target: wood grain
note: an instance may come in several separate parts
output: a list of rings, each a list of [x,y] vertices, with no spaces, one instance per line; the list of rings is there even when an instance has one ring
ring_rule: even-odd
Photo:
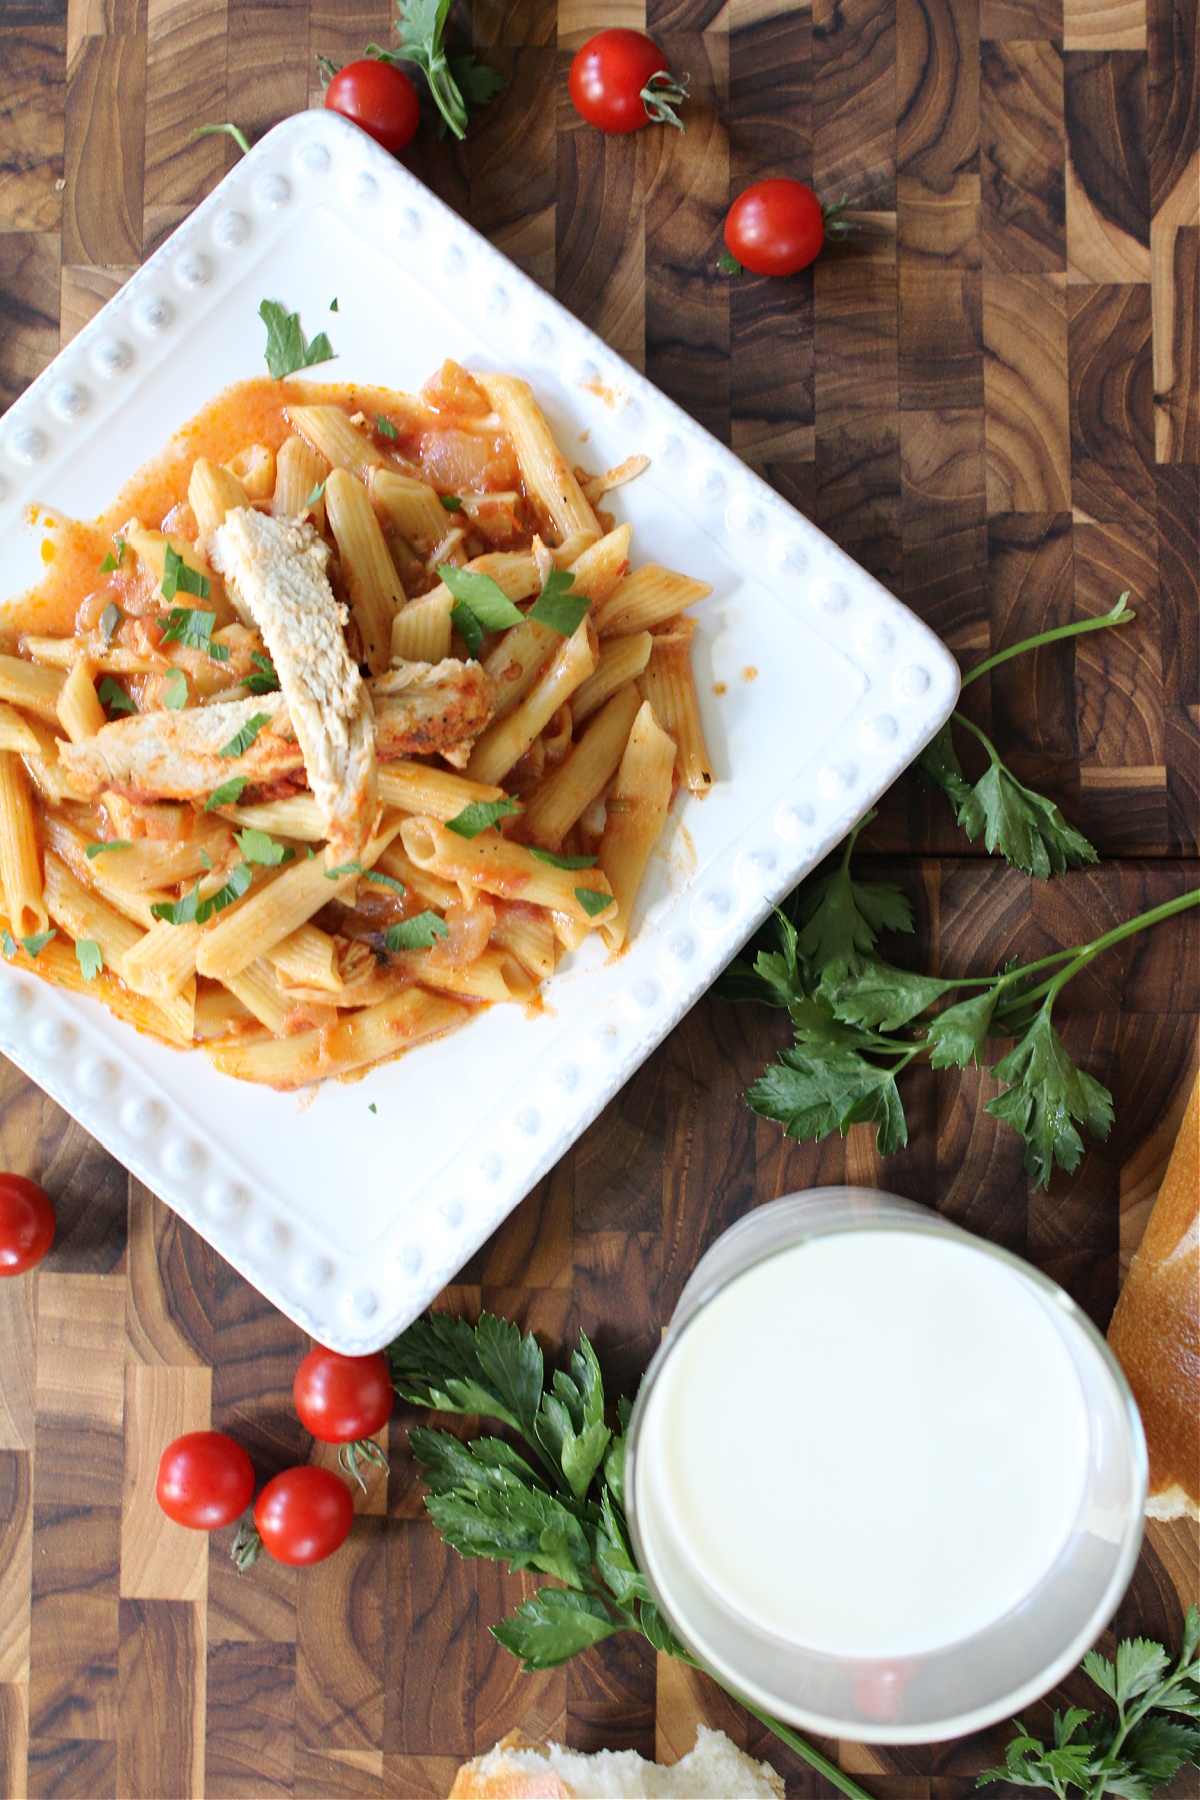
[[[867,871],[905,886],[918,922],[911,955],[935,971],[981,973],[1084,937],[1195,883],[1200,814],[1200,147],[1195,0],[459,0],[452,29],[509,84],[459,146],[422,124],[407,166],[873,570],[971,666],[1025,633],[1105,610],[1127,587],[1137,622],[999,669],[963,698],[1020,778],[1052,795],[1106,859],[1040,887],[967,846],[942,799],[902,780],[862,842]],[[290,1382],[309,1341],[13,1068],[0,1063],[0,1164],[46,1182],[58,1209],[58,1240],[37,1276],[0,1283],[0,1792],[6,1796],[445,1796],[459,1763],[516,1726],[574,1744],[678,1757],[708,1722],[781,1769],[791,1800],[829,1800],[833,1790],[702,1677],[621,1637],[562,1669],[525,1677],[488,1631],[536,1582],[447,1552],[428,1522],[400,1406],[386,1431],[390,1475],[371,1474],[345,1550],[307,1572],[264,1561],[239,1577],[228,1560],[233,1527],[206,1538],[168,1525],[151,1495],[158,1456],[170,1435],[209,1422],[246,1442],[262,1480],[296,1460],[335,1465],[295,1420]],[[795,1145],[741,1103],[742,1088],[790,1039],[787,1019],[705,998],[447,1288],[438,1305],[471,1318],[486,1305],[535,1330],[551,1358],[587,1330],[613,1392],[633,1389],[703,1248],[750,1207],[812,1183],[860,1182],[914,1197],[1053,1273],[1102,1325],[1152,1202],[1200,1054],[1200,926],[1194,913],[1098,961],[1059,1003],[1066,1044],[1116,1096],[1113,1134],[1044,1194],[1032,1191],[1018,1140],[983,1109],[998,1087],[990,1071],[908,1071],[909,1146],[883,1161],[867,1126],[816,1147]],[[390,0],[16,0],[0,17],[0,405],[17,394],[237,160],[233,144],[191,131],[230,118],[256,136],[286,112],[322,102],[315,53],[345,62],[392,33]],[[604,138],[582,124],[566,93],[570,57],[589,34],[613,23],[649,28],[692,83],[686,130]],[[812,180],[824,199],[850,193],[859,230],[795,278],[725,280],[715,269],[730,198],[773,174]],[[949,1744],[905,1749],[823,1746],[882,1800],[966,1800],[1006,1737],[1002,1728]],[[1200,1532],[1153,1524],[1117,1626],[1174,1639],[1200,1580]]]

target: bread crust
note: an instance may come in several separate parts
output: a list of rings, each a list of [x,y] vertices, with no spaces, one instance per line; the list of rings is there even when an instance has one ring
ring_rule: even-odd
[[[1197,1075],[1167,1170],[1109,1327],[1108,1340],[1125,1373],[1139,1407],[1147,1439],[1150,1481],[1146,1513],[1153,1518],[1200,1517],[1200,1079]]]

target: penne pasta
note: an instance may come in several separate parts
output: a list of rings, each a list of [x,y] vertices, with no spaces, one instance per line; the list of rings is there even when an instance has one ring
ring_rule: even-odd
[[[116,645],[105,646],[100,636],[55,638],[32,634],[23,634],[19,641],[21,652],[38,662],[69,671],[81,657],[86,657],[95,673],[123,674],[162,673],[167,667],[166,657],[158,654],[145,654]]]
[[[229,469],[206,458],[197,458],[193,465],[188,490],[188,497],[197,525],[200,541],[204,541],[224,520],[227,513],[234,508],[250,506],[250,496],[241,482]]]
[[[479,372],[474,377],[494,407],[512,443],[526,490],[535,507],[544,517],[560,546],[572,540],[580,549],[601,536],[599,525],[570,465],[556,443],[527,383],[513,376]]]
[[[276,483],[276,461],[274,452],[267,444],[253,443],[238,450],[230,460],[229,471],[242,485],[251,503],[270,500]]]
[[[572,710],[575,726],[580,725],[595,712],[619,689],[640,675],[649,660],[653,640],[648,630],[629,636],[612,638],[601,642],[596,670],[580,687],[572,699]]]
[[[586,614],[569,640],[559,639],[560,647],[520,704],[508,715],[489,725],[477,740],[465,767],[468,778],[488,782],[497,781],[509,772],[561,706],[594,670],[598,653]]]
[[[537,983],[518,958],[502,949],[491,949],[463,967],[447,967],[439,961],[435,951],[410,952],[400,955],[399,962],[422,986],[494,1003],[528,1003],[536,993]]]
[[[295,986],[335,993],[340,991],[344,985],[337,963],[337,947],[333,938],[327,933],[310,924],[304,924],[274,946],[267,958],[280,981]]]
[[[606,600],[595,609],[594,624],[599,634],[632,635],[676,617],[686,607],[712,593],[711,584],[684,576],[655,564],[648,564],[623,576]]]
[[[57,709],[58,698],[66,678],[57,670],[42,667],[9,655],[0,654],[0,700],[32,713],[52,726],[59,725]]]
[[[550,777],[541,783],[527,804],[519,825],[524,838],[534,844],[555,850],[589,804],[605,789],[618,769],[641,699],[632,682],[611,698],[592,721],[585,733]]]
[[[386,805],[410,814],[426,814],[443,821],[455,816],[470,804],[494,801],[502,797],[504,790],[498,786],[469,780],[462,776],[414,762],[398,761],[384,765],[379,772],[379,798]]]
[[[370,496],[385,524],[404,538],[419,556],[427,556],[444,540],[451,518],[434,487],[413,477],[375,465],[367,472]]]
[[[170,1013],[150,999],[132,991],[106,968],[90,979],[85,976],[72,945],[64,938],[56,937],[41,950],[33,966],[35,972],[57,987],[101,1002],[118,1018],[140,1032],[150,1035],[174,1047],[183,1048],[191,1044],[194,1037],[194,995],[182,993],[176,1014]],[[176,1015],[184,1021],[182,1026],[176,1024]]]
[[[325,500],[330,526],[338,547],[344,583],[361,638],[364,657],[374,675],[388,668],[392,653],[392,623],[397,607],[404,605],[404,591],[364,486],[344,469],[334,468],[326,481]]]
[[[366,480],[372,467],[387,467],[386,460],[363,433],[354,426],[343,409],[335,406],[316,405],[312,406],[289,406],[288,413],[291,424],[331,469],[347,470],[360,481]]]
[[[59,720],[71,741],[80,742],[97,734],[107,722],[103,708],[98,700],[91,670],[87,662],[81,656],[73,666],[60,692],[57,707]]]
[[[231,1035],[253,1021],[253,1016],[231,991],[213,983],[198,984],[193,1018],[194,1036],[199,1043]]]
[[[671,801],[676,745],[660,726],[648,700],[638,710],[608,803],[607,816],[598,862],[616,899],[616,916],[606,916],[601,927],[610,949],[620,950],[627,936],[632,908],[652,850],[661,835]]]
[[[227,978],[225,985],[247,1012],[274,1034],[283,1033],[290,1004],[281,986],[277,972],[268,959],[258,959],[238,973]]]
[[[662,727],[676,742],[678,749],[676,766],[680,781],[694,793],[702,795],[712,786],[713,776],[704,739],[690,656],[691,621],[683,621],[685,628],[655,636],[648,663],[638,682],[638,688],[643,698],[651,703]]]
[[[240,827],[261,830],[271,835],[308,843],[323,842],[326,828],[322,813],[311,793],[300,793],[281,800],[264,802],[259,805],[222,807],[221,816]]]
[[[291,1036],[225,1041],[204,1046],[215,1066],[226,1073],[286,1090],[346,1073],[393,1056],[415,1044],[450,1031],[466,1021],[470,1011],[460,1003],[413,986],[376,1005],[340,1015],[331,1027],[298,1032]]]
[[[10,751],[0,752],[0,888],[3,892],[5,911],[18,938],[32,937],[48,928],[48,915],[44,899],[28,776],[20,758]]]
[[[492,717],[493,724],[514,711],[532,687],[554,651],[562,645],[559,635],[546,626],[527,620],[521,625],[512,627],[485,660],[483,667],[496,684],[497,698]]]
[[[197,973],[197,953],[205,929],[194,923],[176,925],[153,917],[150,927],[116,963],[116,969],[128,986],[162,1004],[180,993],[184,987]]]
[[[570,565],[573,581],[572,592],[587,596],[594,606],[601,604],[611,595],[627,568],[632,527],[625,523],[586,548]]]
[[[27,720],[11,706],[0,702],[0,750],[9,750],[19,754],[38,756],[41,752],[41,744]]]
[[[481,892],[552,908],[593,927],[613,909],[607,908],[590,915],[577,893],[590,892],[606,897],[609,892],[606,878],[596,869],[562,870],[535,858],[527,847],[490,832],[466,840],[428,818],[414,818],[403,822],[400,834],[405,851],[417,867],[458,885],[465,897]]]
[[[275,486],[271,504],[272,515],[286,519],[298,519],[306,514],[318,530],[323,529],[325,518],[323,487],[329,471],[329,463],[300,436],[289,436],[277,452]]]
[[[557,942],[549,915],[544,910],[500,905],[497,909],[496,921],[492,931],[492,938],[514,956],[537,982],[547,979],[553,974],[557,959]]]
[[[391,629],[391,654],[393,661],[414,661],[436,663],[450,655],[453,635],[452,615],[454,600],[449,590],[441,583],[430,593],[409,601],[394,614]]]

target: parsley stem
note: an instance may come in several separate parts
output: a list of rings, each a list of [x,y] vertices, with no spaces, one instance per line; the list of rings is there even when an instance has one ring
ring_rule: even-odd
[[[955,710],[952,716],[953,720],[973,734],[982,744],[986,750],[993,765],[1002,767],[1001,760],[992,742],[985,732],[959,711]]]
[[[719,1683],[731,1697],[800,1757],[821,1774],[851,1800],[870,1800],[870,1796],[835,1764],[797,1733],[724,1683]],[[693,1667],[704,1668],[701,1664],[685,1658]]]
[[[985,660],[961,678],[961,685],[963,689],[988,672],[1011,659],[1028,651],[1049,643],[1124,624],[1135,620],[1136,614],[1124,605],[1129,597],[1127,590],[1108,613],[1097,617],[1074,621],[1025,639]],[[961,719],[956,712],[955,717]]]
[[[1193,906],[1200,905],[1199,887],[1123,922],[1113,929],[1087,944],[1057,954],[1071,958],[1064,968],[1034,989],[1018,996],[1021,1008],[1042,1000],[1051,1007],[1062,987],[1101,953],[1129,937]],[[1013,974],[1028,973],[1052,959],[1045,959]]]

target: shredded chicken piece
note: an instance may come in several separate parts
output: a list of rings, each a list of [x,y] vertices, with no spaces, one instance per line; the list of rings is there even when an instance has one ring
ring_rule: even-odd
[[[301,750],[310,785],[326,826],[330,858],[340,862],[358,855],[378,815],[372,699],[347,651],[344,633],[348,612],[336,601],[326,575],[329,550],[308,523],[290,523],[241,506],[230,510],[210,538],[208,555],[259,628],[273,662]]]
[[[176,711],[164,710],[142,713],[105,724],[94,736],[77,743],[60,742],[59,754],[73,781],[92,798],[109,790],[143,804],[167,799],[205,802],[216,788],[236,775],[248,783],[244,797],[264,798],[302,783],[304,760],[282,693]],[[267,717],[250,745],[238,756],[220,754],[258,714]]]
[[[402,662],[368,682],[375,709],[376,748],[380,763],[406,756],[439,752],[450,760],[469,752],[471,743],[487,724],[495,707],[496,690],[494,681],[478,662],[446,658],[437,664]]]

